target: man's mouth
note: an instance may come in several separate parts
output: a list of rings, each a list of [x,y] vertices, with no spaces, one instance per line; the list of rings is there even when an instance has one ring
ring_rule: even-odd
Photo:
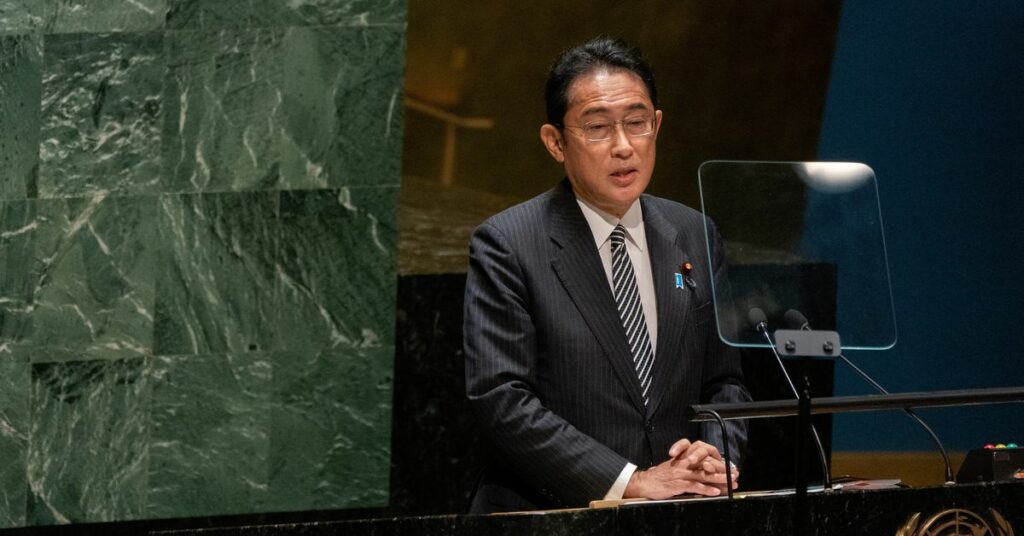
[[[611,175],[617,178],[628,178],[632,176],[636,172],[636,168],[624,168],[615,171]]]

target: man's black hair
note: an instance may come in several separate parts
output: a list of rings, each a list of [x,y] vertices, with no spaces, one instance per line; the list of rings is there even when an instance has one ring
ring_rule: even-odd
[[[545,95],[547,122],[561,128],[568,105],[568,92],[571,85],[577,78],[602,68],[625,70],[637,75],[645,85],[651,102],[657,109],[657,94],[653,74],[638,48],[629,45],[622,40],[605,37],[597,37],[587,42],[564,51],[556,58],[550,69],[545,87]]]

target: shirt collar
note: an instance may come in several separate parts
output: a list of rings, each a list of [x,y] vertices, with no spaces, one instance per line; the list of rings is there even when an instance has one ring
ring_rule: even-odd
[[[642,210],[640,200],[636,199],[621,219],[607,213],[597,208],[585,200],[577,196],[576,199],[592,232],[596,245],[599,250],[609,238],[615,227],[620,224],[624,227],[628,239],[641,251],[645,250],[645,239]]]

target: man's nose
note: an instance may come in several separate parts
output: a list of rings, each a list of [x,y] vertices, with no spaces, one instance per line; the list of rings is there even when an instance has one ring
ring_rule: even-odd
[[[633,149],[630,139],[621,123],[617,123],[615,126],[615,134],[612,139],[613,143],[612,151],[613,156],[621,158],[627,158],[632,155]]]

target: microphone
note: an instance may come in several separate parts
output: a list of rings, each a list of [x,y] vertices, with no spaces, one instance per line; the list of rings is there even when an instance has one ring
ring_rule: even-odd
[[[933,430],[910,408],[904,408],[904,412],[918,423],[928,433],[939,450],[944,460],[946,485],[950,485],[954,483],[953,475],[948,455],[943,445]],[[810,331],[809,322],[803,314],[794,309],[788,309],[784,315],[784,320],[791,329]],[[840,352],[839,357],[868,383],[879,392],[883,394],[890,394],[866,373]]]
[[[801,330],[810,330],[809,323],[806,317],[798,311],[794,309],[788,309],[784,315],[784,322],[790,329]]]
[[[748,310],[748,318],[750,322],[759,333],[766,332],[767,330],[767,319],[766,315],[762,309],[755,307]]]
[[[767,316],[762,309],[755,307],[748,310],[748,319],[756,330],[762,334],[768,343],[780,369],[794,397],[799,400],[800,398],[797,390],[784,366],[780,356],[777,351],[775,345],[768,332]],[[825,455],[823,445],[817,430],[813,423],[810,423],[811,430],[819,456],[819,460],[823,471],[823,486],[827,491],[832,489],[830,469],[827,459]]]

